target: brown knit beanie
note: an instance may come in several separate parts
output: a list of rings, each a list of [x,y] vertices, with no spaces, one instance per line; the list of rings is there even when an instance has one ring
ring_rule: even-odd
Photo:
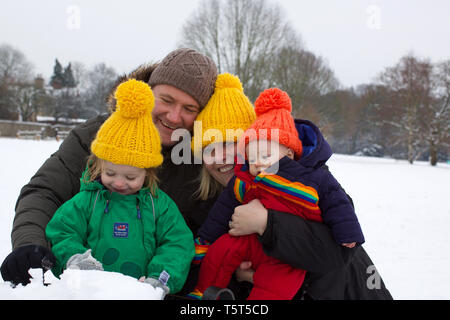
[[[183,91],[188,94],[198,102],[201,108],[205,107],[209,99],[214,91],[215,83],[217,76],[217,68],[212,59],[192,49],[182,48],[173,51],[166,56],[151,74],[148,84],[152,87],[161,84],[165,84],[173,86]]]

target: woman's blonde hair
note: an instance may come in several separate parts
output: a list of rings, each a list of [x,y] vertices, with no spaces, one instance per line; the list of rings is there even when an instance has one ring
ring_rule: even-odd
[[[89,183],[93,181],[98,178],[101,174],[103,169],[103,164],[105,160],[99,158],[92,153],[88,158],[87,162],[88,166],[87,173],[83,177],[83,183]],[[149,188],[150,192],[152,196],[156,196],[156,192],[158,185],[157,186],[158,181],[157,174],[157,168],[146,168],[146,175],[143,187]]]
[[[222,192],[224,188],[217,180],[213,178],[204,165],[203,164],[199,179],[198,177],[199,183],[199,187],[194,194],[195,198],[202,200],[206,200],[218,196]]]

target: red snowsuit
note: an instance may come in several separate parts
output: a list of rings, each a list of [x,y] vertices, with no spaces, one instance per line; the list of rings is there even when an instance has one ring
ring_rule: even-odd
[[[201,292],[211,286],[226,287],[235,271],[243,261],[252,261],[252,267],[255,271],[253,278],[253,288],[248,298],[250,300],[291,300],[299,290],[305,277],[306,271],[295,268],[265,254],[255,234],[235,237],[225,233],[210,246],[207,253],[202,261],[197,289]],[[236,177],[233,187],[235,197],[240,203],[245,204],[254,199],[259,199],[266,208],[298,215],[309,220],[322,221],[321,213],[318,204],[318,196],[315,189],[304,185],[299,182],[293,182],[277,175],[264,176],[260,174],[255,178],[246,171],[240,171],[242,165],[236,167]]]

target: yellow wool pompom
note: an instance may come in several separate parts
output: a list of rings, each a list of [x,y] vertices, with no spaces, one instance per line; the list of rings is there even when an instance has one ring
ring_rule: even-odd
[[[148,84],[134,79],[131,79],[119,85],[115,93],[115,97],[117,102],[116,110],[121,117],[130,118],[137,118],[143,116],[146,112],[151,112],[154,106],[154,96]]]
[[[244,93],[241,82],[237,76],[228,73],[218,74],[215,86],[215,91],[205,107],[196,118],[196,123],[194,126],[194,137],[192,141],[191,147],[194,152],[195,156],[201,157],[201,153],[206,146],[212,143],[221,142],[236,142],[242,133],[255,121],[256,115],[252,104],[248,98]]]
[[[154,106],[154,96],[149,86],[143,82],[132,79],[120,84],[115,93],[115,97],[117,101],[116,109],[107,120],[103,123],[91,145],[91,151],[99,158],[117,164],[124,165],[128,165],[140,168],[147,168],[158,167],[163,161],[163,157],[161,153],[161,143],[159,133],[153,122],[151,112]]]
[[[227,73],[223,73],[223,74],[218,75],[215,86],[216,90],[231,88],[233,88],[237,89],[241,92],[243,92],[243,88],[242,84],[240,80],[237,76]]]

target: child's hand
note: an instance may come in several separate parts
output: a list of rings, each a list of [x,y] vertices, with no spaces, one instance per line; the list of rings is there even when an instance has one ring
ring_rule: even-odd
[[[348,248],[352,248],[355,247],[356,243],[357,242],[353,242],[351,243],[342,243],[342,246],[344,246]]]
[[[158,280],[150,277],[146,278],[144,275],[137,280],[140,282],[146,283],[152,285],[153,288],[161,288],[163,292],[162,295],[161,300],[163,300],[166,295],[170,293],[170,288],[163,284]]]
[[[69,258],[69,259],[66,264],[66,268],[68,269],[89,270],[97,270],[104,271],[102,264],[92,256],[91,252],[91,248],[84,253],[82,254],[76,254]]]
[[[267,224],[267,217],[268,211],[261,203],[258,199],[256,199],[251,201],[247,204],[236,207],[229,223],[230,231],[229,229],[229,234],[233,236],[239,236],[257,233],[261,235],[263,234],[266,228]]]
[[[238,268],[235,273],[236,273],[236,278],[238,282],[246,281],[252,283],[253,283],[253,276],[255,272],[256,271],[251,268],[253,264],[249,261],[243,261]]]

